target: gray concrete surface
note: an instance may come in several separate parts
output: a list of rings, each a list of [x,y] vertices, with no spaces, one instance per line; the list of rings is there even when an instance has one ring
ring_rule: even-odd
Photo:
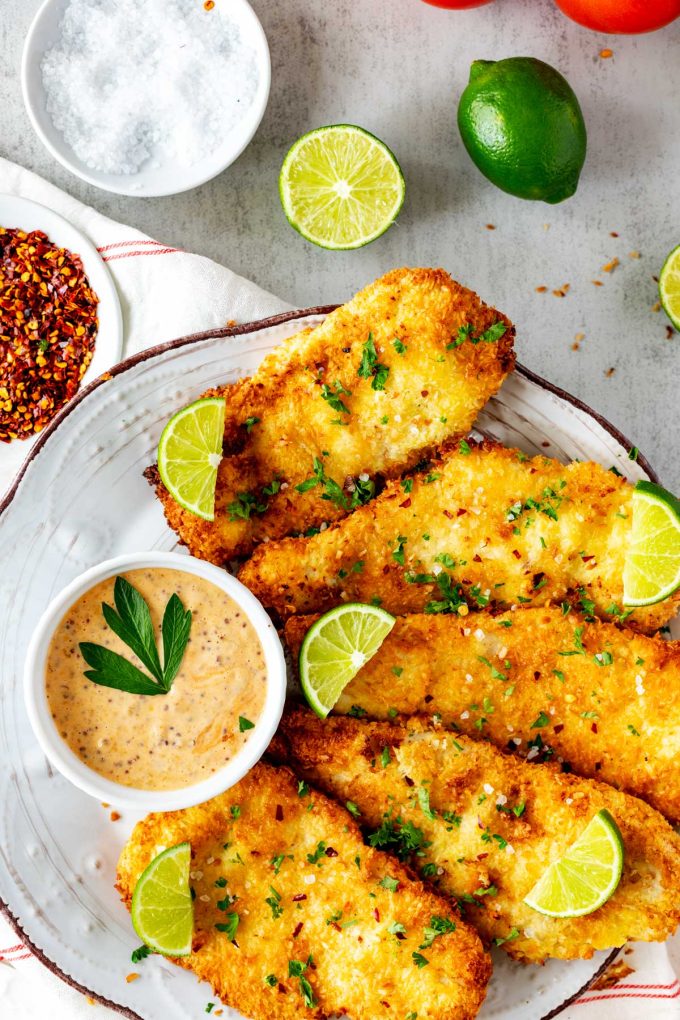
[[[680,241],[680,21],[662,31],[639,37],[606,37],[581,28],[563,17],[550,0],[503,0],[474,11],[449,13],[409,0],[251,0],[267,32],[272,53],[273,83],[269,108],[256,139],[233,167],[203,188],[169,199],[133,199],[106,194],[76,179],[56,163],[33,134],[20,99],[19,68],[23,38],[39,0],[0,0],[0,153],[36,171],[108,215],[129,222],[163,241],[211,256],[299,306],[342,300],[386,269],[402,264],[441,265],[511,316],[518,326],[518,354],[525,364],[583,399],[615,423],[647,454],[668,485],[680,490],[679,422],[680,335],[667,336],[666,316],[652,310],[656,297],[654,278],[667,252]],[[577,195],[560,206],[523,202],[501,193],[482,178],[466,156],[455,127],[456,104],[472,59],[532,54],[549,62],[566,74],[581,101],[589,131],[588,158]],[[396,152],[407,179],[407,200],[399,221],[383,238],[359,252],[329,253],[311,246],[288,227],[277,200],[277,174],[286,149],[299,134],[317,125],[342,121],[357,122],[381,136]],[[601,269],[616,256],[621,264],[610,274]],[[577,352],[570,348],[578,333],[586,334]],[[598,55],[605,45],[615,52],[609,60]],[[551,293],[569,283],[566,298]]]

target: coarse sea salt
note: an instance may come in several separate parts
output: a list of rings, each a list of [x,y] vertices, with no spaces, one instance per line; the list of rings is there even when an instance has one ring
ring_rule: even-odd
[[[47,113],[74,152],[89,168],[112,174],[134,174],[142,170],[173,166],[189,167],[214,153],[247,113],[258,91],[259,70],[255,49],[243,36],[229,12],[229,3],[219,1],[212,10],[205,10],[200,0],[68,0],[55,42],[45,53],[41,65]]]

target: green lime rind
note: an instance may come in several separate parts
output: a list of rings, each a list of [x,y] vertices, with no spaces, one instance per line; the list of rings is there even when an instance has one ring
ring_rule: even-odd
[[[178,411],[165,426],[160,438],[157,454],[158,469],[163,483],[174,500],[181,506],[195,515],[209,521],[213,521],[217,473],[222,454],[226,405],[224,398],[211,397],[198,400]]]
[[[562,918],[583,916],[594,912],[612,897],[621,879],[624,857],[624,846],[622,836],[614,818],[606,809],[602,809],[591,820],[582,834],[560,859],[549,866],[524,900],[529,907],[548,916]]]
[[[344,689],[359,671],[376,653],[396,622],[393,616],[378,607],[357,603],[349,603],[328,611],[309,629],[302,644],[299,657],[299,670],[302,689],[307,701],[316,714],[324,719],[336,704]]]
[[[659,290],[660,300],[666,314],[675,328],[680,332],[680,244],[670,252],[664,263],[659,276]]]
[[[291,226],[307,240],[328,250],[352,250],[370,243],[382,235],[393,223],[401,210],[405,196],[405,181],[399,164],[391,150],[377,137],[359,126],[350,124],[336,124],[317,128],[300,137],[291,147],[284,160],[279,177],[279,195],[284,212]]]
[[[680,587],[680,501],[672,494],[657,484],[649,481],[638,481],[633,494],[633,516],[631,537],[625,558],[623,580],[623,604],[629,607],[641,607],[655,604],[673,595]]]
[[[528,200],[541,200],[555,205],[575,194],[586,155],[587,135],[583,115],[577,98],[566,79],[551,66],[532,57],[513,57],[498,61],[473,61],[469,81],[460,98],[457,116],[459,130],[466,150],[477,167],[493,184],[510,194]]]
[[[193,904],[190,887],[191,846],[187,841],[166,849],[151,861],[138,880],[134,890],[131,906],[131,917],[133,926],[140,939],[150,948],[163,955],[173,957],[187,956],[191,951],[193,932]]]

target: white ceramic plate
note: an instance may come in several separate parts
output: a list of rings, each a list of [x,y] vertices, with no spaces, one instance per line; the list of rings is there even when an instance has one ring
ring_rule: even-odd
[[[120,302],[114,282],[105,264],[93,244],[68,221],[46,206],[14,195],[0,194],[0,225],[6,228],[20,229],[28,231],[41,230],[57,245],[68,249],[81,257],[85,273],[92,288],[99,298],[98,313],[99,323],[93,357],[80,385],[85,386],[120,361],[123,339],[123,328]],[[9,470],[14,465],[18,466],[27,454],[29,440],[0,445],[0,466]]]
[[[68,0],[44,0],[27,32],[22,59],[21,78],[24,101],[31,124],[44,145],[64,167],[82,179],[104,190],[134,197],[155,197],[176,194],[199,186],[215,177],[235,161],[252,139],[264,115],[268,101],[271,79],[271,68],[268,44],[263,28],[247,0],[218,0],[210,16],[228,18],[237,25],[244,39],[253,49],[259,72],[257,91],[247,113],[212,153],[190,166],[169,166],[144,168],[135,174],[115,174],[102,172],[89,167],[66,142],[62,134],[55,126],[46,108],[41,69],[42,57],[54,42]]]
[[[21,476],[0,508],[0,647],[3,651],[0,663],[0,898],[19,936],[30,941],[45,963],[67,980],[129,1016],[153,1020],[180,1020],[201,1015],[212,994],[191,975],[157,957],[143,962],[143,979],[126,985],[131,952],[138,942],[113,887],[117,856],[136,819],[129,810],[114,825],[108,811],[51,770],[30,732],[21,692],[23,660],[33,625],[51,598],[77,574],[99,560],[135,550],[173,549],[177,544],[141,471],[154,460],[159,435],[171,411],[198,397],[206,388],[250,374],[271,348],[303,327],[316,324],[327,308],[305,312],[288,313],[266,322],[182,339],[133,357],[75,398],[61,417],[39,439]],[[479,430],[508,444],[564,459],[593,459],[609,467],[613,464],[632,480],[650,476],[643,457],[634,463],[626,457],[631,444],[584,406],[519,368],[480,417]],[[498,952],[495,973],[481,1017],[487,1020],[531,1020],[556,1015],[594,977],[608,958],[601,952],[592,961],[552,962],[543,967],[520,967]],[[225,1017],[239,1017],[237,1012],[225,1009]]]

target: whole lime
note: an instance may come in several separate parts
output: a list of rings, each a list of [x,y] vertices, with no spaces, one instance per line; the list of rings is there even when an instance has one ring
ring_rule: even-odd
[[[564,77],[549,65],[533,57],[515,57],[496,61],[476,60],[471,65],[469,82],[461,97],[458,108],[458,125],[466,149],[479,170],[497,187],[520,198],[558,203],[574,194],[585,159],[587,138],[585,125],[578,99]]]

